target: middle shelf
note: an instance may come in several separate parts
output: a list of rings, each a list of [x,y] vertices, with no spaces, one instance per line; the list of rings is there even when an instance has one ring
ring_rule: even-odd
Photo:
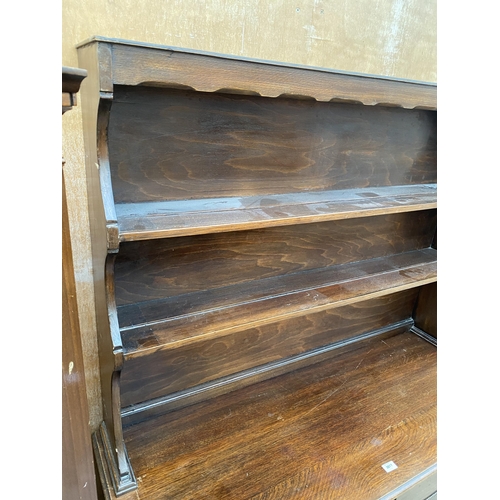
[[[283,194],[167,201],[157,201],[116,204],[116,212],[120,241],[133,241],[258,228],[361,217],[436,208],[437,204],[437,184],[417,184],[415,185],[387,186],[329,191],[314,191]]]
[[[420,286],[437,281],[437,252],[432,247],[374,259],[258,280],[251,283],[241,283],[212,290],[206,290],[138,304],[131,304],[118,307],[119,322],[125,349],[129,357],[140,356],[149,349],[171,349],[198,341],[227,335],[245,328],[255,328],[269,323],[377,297]]]
[[[122,243],[114,267],[117,314],[125,352],[140,355],[149,349],[169,349],[195,342],[199,339],[220,337],[238,330],[362,300],[429,283],[436,280],[436,251],[431,247],[435,233],[437,214],[436,209],[392,214],[249,230]]]
[[[132,324],[121,328],[126,360],[122,380],[124,407],[136,404],[246,370],[278,361],[288,356],[295,356],[334,342],[345,340],[410,318],[419,288],[437,280],[436,262],[437,252],[430,248],[396,255],[279,278],[261,280],[250,287],[235,285],[213,292],[198,292],[189,296],[118,309],[123,322],[135,314],[150,318],[148,323]],[[142,383],[135,382],[140,371]]]
[[[121,380],[123,408],[139,404],[228,376],[281,360],[411,319],[414,304],[420,288],[437,281],[437,251],[431,246],[435,235],[437,212],[433,209],[275,227],[121,243],[119,254],[114,257],[114,284],[117,318],[125,359]]]

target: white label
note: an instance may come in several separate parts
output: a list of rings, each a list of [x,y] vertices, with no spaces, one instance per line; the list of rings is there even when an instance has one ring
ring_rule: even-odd
[[[398,468],[396,464],[392,461],[391,461],[382,465],[382,467],[387,473],[392,471]]]

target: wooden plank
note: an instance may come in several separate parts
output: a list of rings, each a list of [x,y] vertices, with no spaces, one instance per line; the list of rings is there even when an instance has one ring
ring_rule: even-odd
[[[192,387],[164,396],[132,405],[121,410],[124,426],[133,425],[142,422],[146,419],[160,415],[170,411],[179,409],[207,399],[219,396],[262,381],[270,379],[330,358],[333,350],[341,351],[351,344],[377,336],[382,339],[401,333],[411,331],[412,319],[406,319],[375,330],[329,344],[300,354],[262,365]]]
[[[290,95],[300,98],[311,98],[321,101],[344,100],[360,102],[366,105],[387,105],[408,108],[422,107],[435,109],[437,104],[435,84],[337,71],[329,69],[257,60],[212,53],[98,37],[81,43],[79,47],[95,43],[111,46],[113,51],[113,84],[170,86],[175,87],[189,87],[201,92],[227,91],[244,94],[253,93],[261,96],[274,97]]]
[[[63,173],[62,210],[62,254],[63,258],[62,277],[63,292],[62,297],[62,493],[67,498],[79,498],[83,500],[97,500],[97,493],[91,442],[91,430],[89,426],[89,416],[79,321],[70,234],[64,178]]]
[[[251,300],[244,296],[245,287],[238,287],[234,290],[226,291],[225,300],[229,297],[231,301],[224,306],[214,307],[213,292],[201,294],[198,309],[194,309],[191,301],[181,304],[185,309],[173,317],[170,302],[153,304],[154,309],[152,313],[146,305],[139,311],[156,315],[150,321],[120,328],[127,357],[147,355],[149,350],[169,349],[197,342],[201,339],[216,338],[248,328],[256,328],[279,320],[283,320],[346,305],[412,288],[436,281],[437,277],[436,261],[437,255],[435,249],[425,249],[391,257],[371,260],[320,271],[316,275],[316,279],[321,279],[321,283],[314,282],[310,276],[292,275],[290,281],[304,283],[301,288],[292,288],[283,277],[279,283],[285,289],[280,293],[272,294],[272,284],[270,295]],[[256,289],[267,291],[267,282],[253,283]],[[145,317],[137,314],[137,307],[133,306],[131,313],[134,318]]]
[[[250,96],[218,95],[168,89],[117,87],[113,94],[113,105],[109,120],[109,160],[116,204],[168,200],[287,194],[294,192],[363,188],[432,183],[436,183],[436,112],[283,99],[276,100]]]
[[[125,305],[118,308],[121,330],[125,332],[140,325],[157,323],[167,318],[178,319],[206,312],[212,312],[221,309],[229,309],[243,305],[249,305],[264,301],[327,287],[335,283],[347,283],[351,281],[373,277],[397,269],[414,268],[434,263],[437,255],[435,249],[422,249],[384,257],[296,272],[288,274],[269,277],[249,282],[244,281],[223,287],[210,288],[187,294]]]
[[[434,347],[417,336],[406,333],[383,339],[375,338],[349,346],[342,352],[335,352],[325,361],[162,416],[125,429],[125,439],[134,468],[137,472],[139,497],[144,500],[166,498],[187,500],[201,498],[249,499],[326,498],[334,494],[339,498],[367,500],[378,499],[436,464],[436,352]],[[393,460],[398,467],[388,474],[381,465]]]
[[[250,369],[304,353],[320,347],[364,334],[410,318],[418,290],[410,289],[399,293],[328,310],[274,322],[259,327],[249,328],[222,337],[205,339],[173,349],[160,349],[149,351],[148,356],[126,356],[121,378],[122,408],[189,388],[247,370],[249,376],[253,375]]]
[[[414,314],[415,326],[432,336],[437,338],[437,281],[436,283],[430,284],[421,289],[419,295],[416,305]]]
[[[63,160],[62,181],[62,359],[62,493],[65,498],[78,498],[82,500],[98,500],[91,441],[91,430],[89,424],[89,414],[80,325],[79,319],[74,265],[69,220],[64,165]],[[72,94],[79,91],[80,83],[87,73],[76,68],[68,68],[62,67],[62,109],[63,113],[75,103],[71,98]]]
[[[115,314],[109,312],[114,306],[111,300],[114,283],[109,271],[108,249],[117,251],[118,243],[117,238],[113,238],[112,226],[116,225],[109,173],[106,160],[107,142],[107,128],[110,106],[109,97],[99,93],[98,89],[102,88],[108,74],[107,61],[103,55],[106,51],[94,46],[88,46],[79,51],[79,64],[88,71],[89,75],[82,83],[82,113],[85,118],[83,131],[86,151],[86,173],[92,256],[92,267],[99,360],[103,421],[107,430],[110,443],[109,463],[101,465],[110,467],[117,482],[119,491],[127,491],[134,483],[123,441],[121,419],[118,406],[115,402],[119,397],[118,386],[119,372],[123,360],[121,340]]]
[[[178,201],[151,202],[120,204],[116,205],[120,241],[136,241],[159,238],[172,237],[269,227],[362,217],[430,209],[437,208],[437,190],[435,184],[414,185],[299,193],[280,195],[237,197]]]
[[[137,242],[122,243],[115,263],[116,301],[120,314],[121,306],[183,296],[190,301],[188,294],[210,290],[212,294],[217,289],[244,283],[251,290],[253,281],[259,283],[264,279],[311,271],[354,262],[398,254],[429,247],[433,237],[437,218],[435,210],[428,210],[371,217],[241,231]],[[126,325],[120,317],[121,327]]]

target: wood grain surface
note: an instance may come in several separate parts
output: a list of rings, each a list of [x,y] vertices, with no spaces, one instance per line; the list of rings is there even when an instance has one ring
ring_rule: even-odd
[[[196,304],[199,310],[189,311],[192,304],[180,302],[185,312],[174,316],[168,316],[169,307],[162,304],[153,311],[157,314],[161,315],[161,319],[146,321],[121,329],[126,357],[148,355],[159,348],[170,349],[197,342],[201,339],[218,338],[241,330],[260,326],[281,320],[295,318],[307,313],[317,312],[354,303],[359,301],[382,296],[434,282],[437,278],[436,254],[433,248],[383,259],[375,259],[357,264],[350,265],[339,271],[340,276],[329,282],[309,286],[298,289],[290,288],[278,294],[265,296],[252,300],[245,300],[247,296],[230,297],[232,302],[224,306],[213,307],[210,294],[203,294],[201,304]],[[136,312],[132,319],[142,318],[135,307],[131,310]],[[336,275],[334,267],[331,274]],[[264,281],[260,286],[267,286]]]
[[[112,110],[109,123],[109,155],[115,202],[122,203],[234,196],[272,195],[297,192],[432,183],[436,182],[436,113],[429,111],[412,111],[395,108],[371,107],[348,104],[322,103],[289,99],[278,100],[249,96],[207,94],[168,89],[115,87]]]
[[[381,337],[394,335],[410,331],[422,337],[420,331],[413,326],[413,320],[409,318],[356,336],[345,339],[299,354],[261,365],[229,375],[183,390],[123,408],[121,413],[124,426],[134,425],[171,411],[180,409],[211,398],[217,397],[228,393],[290,372],[329,359],[333,350],[342,350],[348,345],[377,336]]]
[[[411,289],[397,293],[337,308],[274,322],[259,327],[247,328],[232,334],[214,338],[201,338],[198,342],[180,346],[174,349],[155,349],[142,356],[135,356],[133,351],[126,358],[121,377],[122,407],[139,403],[198,385],[269,363],[274,362],[374,330],[411,318],[412,310],[419,290]]]
[[[286,65],[114,40],[95,39],[79,47],[82,58],[99,71],[90,79],[94,92],[85,113],[98,118],[87,126],[89,187],[97,221],[92,221],[97,267],[95,282],[102,355],[104,419],[112,438],[107,448],[124,491],[138,486],[136,498],[256,498],[347,498],[368,500],[390,494],[436,470],[436,346],[414,326],[415,304],[425,286],[437,281],[437,252],[432,246],[436,231],[437,134],[435,85]],[[381,466],[391,459],[399,466],[389,474]],[[145,410],[162,403],[164,412]]]
[[[62,493],[65,498],[78,498],[82,500],[97,500],[97,487],[91,441],[91,429],[89,425],[89,412],[82,346],[82,334],[80,326],[74,265],[68,209],[66,176],[65,167],[66,163],[63,159],[62,166],[62,338],[62,358],[62,467]],[[76,68],[62,67],[62,115],[76,106],[76,94],[79,90],[81,82],[86,76],[86,71]]]
[[[66,192],[63,172],[62,209],[62,325],[62,459],[62,493],[67,498],[79,498],[83,500],[97,500],[96,480],[91,442],[91,430],[89,426],[89,415],[81,341],[81,334],[78,313],[74,271],[70,236]]]
[[[437,218],[435,210],[290,226],[140,242],[122,243],[115,263],[116,301],[118,307],[128,304],[136,304],[244,283],[250,284],[259,280],[364,260],[377,258],[430,247],[434,234]]]
[[[415,326],[432,336],[437,338],[437,282],[425,286],[421,288],[415,308],[414,314]]]
[[[408,81],[371,75],[351,74],[334,70],[244,58],[157,45],[152,47],[147,44],[95,37],[84,43],[106,45],[113,52],[113,69],[112,80],[114,84],[141,85],[177,87],[189,87],[200,92],[229,92],[241,94],[256,94],[262,96],[275,97],[292,95],[297,98],[311,98],[321,101],[343,100],[361,102],[366,105],[379,105],[400,106],[406,108],[422,107],[436,109],[436,85],[432,83]]]
[[[436,464],[436,352],[433,346],[413,334],[407,333],[391,336],[377,337],[351,345],[322,362],[124,429],[125,439],[138,480],[138,494],[140,499],[225,499],[276,498],[373,500],[377,499]],[[381,466],[392,459],[398,468],[388,474]]]
[[[435,184],[419,184],[415,185],[391,186],[329,191],[308,191],[278,195],[269,195],[152,202],[124,203],[115,205],[120,242],[124,242],[242,230],[326,221],[432,209],[437,207],[437,190]]]

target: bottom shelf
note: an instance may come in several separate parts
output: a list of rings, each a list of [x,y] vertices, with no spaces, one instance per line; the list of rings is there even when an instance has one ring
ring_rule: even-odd
[[[160,499],[331,499],[361,500],[405,498],[410,488],[421,493],[407,498],[426,498],[434,492],[436,467],[437,427],[436,347],[412,332],[384,334],[340,348],[318,363],[146,421],[124,429],[125,442],[138,482],[138,490],[119,498]],[[383,466],[391,461],[398,467],[386,472]]]

